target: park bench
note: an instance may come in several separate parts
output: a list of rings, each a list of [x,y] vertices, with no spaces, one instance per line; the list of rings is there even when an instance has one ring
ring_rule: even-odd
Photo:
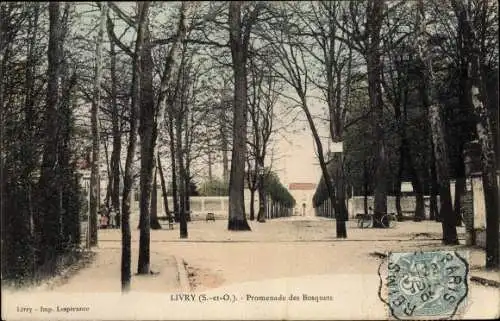
[[[215,217],[214,213],[207,213],[206,218],[206,222],[208,222],[210,220],[215,222]]]

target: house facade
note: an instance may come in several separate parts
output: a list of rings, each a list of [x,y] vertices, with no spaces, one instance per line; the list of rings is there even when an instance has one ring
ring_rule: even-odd
[[[316,189],[316,184],[312,183],[302,182],[293,182],[288,185],[288,189],[291,194],[294,198],[296,202],[293,215],[302,216],[314,216],[314,210],[312,200],[314,194]]]

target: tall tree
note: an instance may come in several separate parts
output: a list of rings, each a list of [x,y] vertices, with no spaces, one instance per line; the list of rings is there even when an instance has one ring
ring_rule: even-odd
[[[245,164],[247,129],[247,63],[249,43],[252,29],[261,9],[262,3],[257,3],[254,9],[249,9],[242,19],[242,2],[230,2],[229,7],[229,41],[231,49],[232,63],[234,78],[233,132],[233,145],[231,161],[231,165],[229,189],[229,203],[228,230],[250,230],[245,213],[244,190]]]
[[[153,88],[153,61],[151,43],[151,38],[149,28],[149,18],[146,14],[144,25],[144,38],[143,49],[141,53],[140,98],[139,126],[138,130],[140,141],[140,190],[139,209],[140,213],[139,222],[140,233],[139,246],[139,254],[137,274],[150,274],[150,207],[155,150],[157,131],[157,126],[155,118],[155,102]]]
[[[149,10],[149,2],[138,2],[137,34],[135,44],[135,49],[133,55],[132,74],[133,72],[131,91],[130,129],[129,134],[126,161],[125,166],[123,194],[122,199],[122,213],[121,220],[122,242],[121,275],[121,284],[122,292],[126,292],[130,290],[131,274],[131,233],[130,229],[131,197],[131,193],[133,182],[133,169],[132,167],[134,159],[137,141],[137,121],[139,117],[140,76],[142,68],[142,61],[141,61],[147,17]]]
[[[100,167],[100,144],[99,121],[99,111],[101,104],[101,99],[102,57],[103,37],[107,13],[107,5],[105,1],[101,5],[101,13],[99,23],[98,34],[96,38],[96,55],[93,95],[91,114],[92,142],[92,155],[91,166],[90,189],[90,246],[96,246],[98,241],[97,237],[98,225],[97,221],[100,202],[100,175],[99,171]]]
[[[110,55],[111,93],[112,125],[112,150],[110,163],[111,185],[111,205],[116,214],[116,221],[119,225],[121,215],[120,206],[120,183],[121,179],[120,170],[120,162],[122,146],[121,133],[121,123],[117,98],[118,94],[117,84],[118,78],[116,67],[117,60],[114,42],[110,42]],[[108,32],[108,37],[111,38]]]
[[[398,37],[387,37],[387,49],[386,54],[387,58],[382,75],[382,85],[388,101],[393,107],[397,125],[397,131],[399,135],[399,151],[398,170],[396,188],[396,208],[398,219],[402,219],[401,194],[401,185],[405,170],[409,173],[413,189],[415,193],[416,201],[414,220],[419,221],[425,217],[424,198],[424,192],[421,178],[416,168],[415,162],[411,154],[412,149],[411,144],[411,140],[408,133],[409,120],[408,113],[408,108],[411,91],[411,86],[410,67],[414,62],[412,61],[411,48],[408,42],[410,32],[404,32]],[[387,28],[394,28],[393,22],[388,19]],[[406,11],[398,10],[397,16],[406,14]],[[403,21],[402,25],[407,25],[407,21]]]
[[[297,32],[291,32],[295,26],[294,22],[284,9],[280,10],[276,8],[272,19],[262,35],[267,34],[266,39],[279,62],[273,66],[273,70],[280,78],[294,89],[298,99],[289,96],[282,93],[282,95],[290,100],[302,109],[305,115],[308,124],[311,131],[317,155],[322,173],[322,180],[326,186],[327,196],[333,204],[335,201],[335,194],[334,189],[323,146],[318,129],[309,105],[308,97],[310,82],[308,63],[304,47],[300,45],[300,40]]]
[[[432,44],[426,36],[426,27],[428,22],[425,17],[425,12],[422,0],[419,0],[417,8],[417,41],[416,41],[418,57],[421,63],[421,94],[424,106],[426,107],[431,127],[433,146],[436,164],[436,171],[438,179],[440,202],[440,214],[442,218],[443,244],[458,244],[458,239],[456,229],[456,218],[453,211],[451,200],[448,163],[448,155],[446,143],[444,138],[443,125],[441,117],[441,106],[438,100],[435,87],[436,83],[435,75],[433,69],[430,44]]]
[[[47,82],[47,91],[45,112],[44,119],[44,130],[45,138],[41,173],[39,181],[39,188],[41,195],[42,202],[40,207],[42,232],[41,233],[41,246],[46,249],[40,261],[44,263],[51,261],[55,258],[61,246],[60,231],[61,230],[59,205],[56,171],[53,170],[57,167],[57,140],[58,118],[57,107],[59,103],[59,80],[61,73],[62,41],[63,41],[60,4],[52,1],[49,5],[49,34]]]
[[[265,162],[270,143],[271,136],[276,130],[274,123],[274,119],[277,115],[274,108],[277,102],[281,88],[278,77],[273,72],[272,66],[274,63],[273,58],[269,52],[263,51],[258,60],[254,57],[250,57],[250,84],[251,92],[248,101],[251,131],[249,141],[247,180],[251,195],[250,206],[250,220],[254,219],[254,193],[258,190],[259,202],[257,217],[258,222],[265,222],[265,208],[267,200],[264,183],[265,175]],[[250,159],[253,159],[253,168],[251,168],[251,163]]]
[[[323,93],[328,109],[328,120],[330,137],[333,143],[342,145],[346,122],[346,118],[349,107],[352,69],[352,48],[338,40],[340,31],[338,27],[341,3],[339,2],[324,1],[309,5],[311,13],[301,13],[297,9],[297,14],[305,23],[309,30],[304,33],[312,38],[316,51],[304,43],[304,49],[308,51],[311,57],[317,62],[321,69],[322,79],[316,83]],[[348,218],[345,198],[343,152],[334,152],[329,160],[335,169],[332,174],[335,186],[335,192],[336,196],[334,202],[337,237],[342,238],[347,237],[345,222]],[[347,37],[346,42],[350,41],[347,35],[342,34],[343,37]]]
[[[499,201],[497,175],[496,170],[497,166],[494,148],[490,121],[485,101],[486,92],[483,79],[484,77],[484,58],[486,54],[481,48],[480,42],[481,38],[477,29],[473,22],[473,18],[466,0],[454,0],[452,2],[463,32],[462,36],[469,46],[470,53],[468,57],[469,62],[468,69],[468,74],[471,79],[470,87],[467,93],[467,100],[473,108],[476,118],[476,130],[478,139],[481,146],[482,175],[482,179],[486,212],[486,268],[493,269],[500,267],[499,239]],[[487,3],[483,3],[481,9],[486,10]]]
[[[177,102],[182,94],[181,85],[182,66],[183,54],[185,46],[184,44],[187,36],[188,26],[187,18],[190,8],[187,4],[183,2],[180,9],[180,14],[177,33],[175,37],[175,41],[170,49],[166,63],[161,85],[161,94],[165,95],[165,106],[169,108],[167,117],[167,123],[170,139],[170,149],[172,160],[172,184],[179,192],[173,190],[175,215],[180,224],[180,238],[188,238],[186,213],[181,203],[185,201],[182,197],[184,194],[179,193],[182,189],[180,178],[181,165],[179,161],[178,153],[180,153],[179,147],[182,147],[182,139],[175,127],[178,119],[178,107]],[[163,119],[163,108],[158,115],[158,119]],[[163,102],[163,98],[158,100]]]
[[[168,113],[167,128],[168,128],[169,140],[170,153],[171,161],[171,171],[172,189],[173,203],[174,217],[176,222],[180,222],[179,196],[178,185],[178,171],[177,156],[175,142],[174,122],[174,118],[173,107],[171,107]],[[170,93],[168,100],[168,105],[173,106],[175,100]]]
[[[368,74],[368,88],[371,108],[375,113],[374,121],[376,125],[375,134],[375,138],[378,148],[375,162],[376,166],[375,178],[374,201],[374,214],[375,220],[374,227],[382,227],[379,223],[381,218],[387,211],[387,163],[386,146],[384,137],[383,118],[383,105],[381,85],[381,79],[382,67],[380,46],[381,46],[380,34],[384,15],[384,1],[373,0],[369,0],[367,4],[365,32],[367,37],[366,50],[366,58]]]

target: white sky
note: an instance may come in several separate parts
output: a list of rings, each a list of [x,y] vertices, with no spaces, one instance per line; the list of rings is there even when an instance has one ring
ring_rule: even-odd
[[[278,174],[282,183],[286,185],[293,182],[297,182],[318,183],[321,176],[321,172],[315,150],[316,149],[309,125],[306,120],[304,113],[298,106],[291,110],[286,108],[288,102],[283,102],[274,107],[281,112],[277,119],[278,122],[277,126],[282,127],[279,123],[287,123],[286,129],[281,129],[275,135],[276,143],[275,159],[272,167]],[[322,104],[316,100],[310,99],[308,101],[310,111],[314,115],[322,115]],[[327,128],[317,119],[315,119],[316,126],[322,138],[325,153],[328,147],[326,143]],[[287,96],[295,97],[294,92],[289,88],[286,92]],[[293,123],[289,124],[292,119],[296,119]]]
[[[317,164],[318,162],[316,156],[311,133],[309,129],[288,136],[289,142],[283,139],[279,140],[278,150],[282,157],[276,161],[275,168],[283,184],[287,185],[293,182],[304,182],[317,183],[321,175],[321,170]]]

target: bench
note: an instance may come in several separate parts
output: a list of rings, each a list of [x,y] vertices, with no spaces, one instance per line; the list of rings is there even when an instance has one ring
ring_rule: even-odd
[[[214,213],[207,213],[206,218],[206,222],[208,222],[210,220],[214,222],[215,222],[215,217]]]

